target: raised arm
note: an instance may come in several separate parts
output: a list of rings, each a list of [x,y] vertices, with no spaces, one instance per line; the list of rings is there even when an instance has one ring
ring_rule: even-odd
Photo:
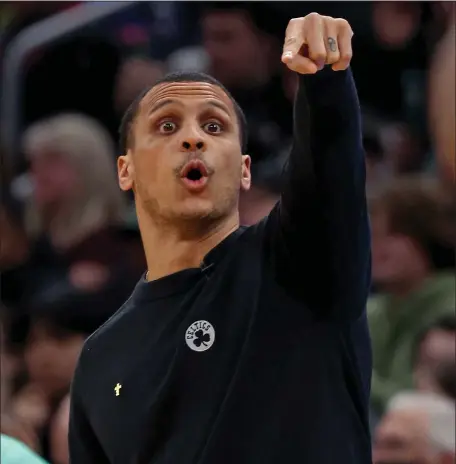
[[[321,316],[332,315],[339,318],[356,318],[364,311],[370,283],[370,238],[365,193],[365,165],[362,143],[359,104],[352,74],[348,68],[351,57],[351,29],[346,21],[311,14],[291,21],[287,31],[283,60],[291,69],[299,73],[299,88],[295,103],[294,126],[294,142],[287,167],[285,188],[278,206],[273,210],[266,223],[271,261],[280,284]],[[319,70],[325,62],[332,65]]]

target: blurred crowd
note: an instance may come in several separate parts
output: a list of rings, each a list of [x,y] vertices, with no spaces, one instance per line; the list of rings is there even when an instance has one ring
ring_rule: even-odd
[[[455,194],[455,6],[453,2],[187,2],[132,2],[128,7],[33,51],[26,57],[20,78],[22,97],[19,103],[19,139],[14,146],[1,145],[0,260],[1,282],[1,463],[68,464],[67,438],[70,382],[84,340],[121,306],[146,268],[131,196],[120,192],[116,179],[117,131],[123,112],[139,92],[170,70],[206,70],[229,89],[245,111],[250,129],[248,150],[253,162],[253,189],[241,197],[241,220],[250,225],[265,216],[276,202],[284,180],[281,174],[291,143],[293,101],[297,78],[280,63],[283,35],[288,19],[314,12],[348,19],[355,31],[353,69],[361,102],[367,173],[367,191],[371,218],[373,283],[367,311],[372,334],[373,366],[371,412],[374,464],[453,464],[455,460],[456,338],[454,251],[456,235]],[[3,2],[0,7],[0,54],[4,75],[7,52],[27,28],[48,18],[90,7],[93,2],[22,2]]]

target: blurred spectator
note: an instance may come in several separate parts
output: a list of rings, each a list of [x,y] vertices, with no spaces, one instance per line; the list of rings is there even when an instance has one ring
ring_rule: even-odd
[[[378,293],[367,302],[373,349],[372,403],[377,413],[381,412],[389,397],[400,390],[411,388],[413,384],[412,367],[412,355],[420,334],[441,317],[454,315],[456,306],[454,269],[454,242],[453,215],[449,213],[442,190],[434,181],[412,178],[393,182],[372,198],[370,207],[372,235],[372,270],[374,286]]]
[[[0,420],[0,433],[15,438],[25,444],[32,449],[38,452],[40,451],[40,446],[37,435],[34,432],[33,428],[23,422],[12,413],[11,408],[11,398],[12,394],[14,377],[17,372],[17,364],[11,355],[5,339],[5,333],[8,329],[5,325],[5,312],[3,308],[2,309],[0,328],[0,393],[0,409],[1,413]]]
[[[13,268],[22,262],[27,258],[28,250],[28,241],[25,232],[22,227],[21,208],[19,203],[11,194],[10,190],[12,178],[11,160],[0,143],[0,247],[0,272],[4,272],[9,269]]]
[[[24,91],[24,124],[26,128],[35,122],[59,113],[81,113],[94,118],[108,130],[112,139],[116,138],[119,119],[114,108],[113,94],[115,85],[115,76],[121,64],[122,60],[118,47],[105,38],[94,35],[82,35],[65,39],[42,50],[35,51],[27,64]]]
[[[438,320],[432,325],[428,327],[420,337],[417,346],[415,355],[414,372],[415,383],[418,390],[428,392],[434,392],[442,395],[446,395],[456,399],[456,392],[453,380],[456,374],[456,315]]]
[[[25,445],[31,450],[37,453],[41,453],[41,446],[37,435],[34,431],[32,427],[22,421],[13,415],[6,413],[2,413],[1,418],[1,433],[7,436],[19,441]]]
[[[53,245],[59,248],[65,248],[106,225],[119,223],[122,219],[123,207],[123,200],[117,185],[114,167],[114,149],[107,134],[95,121],[81,115],[64,114],[38,123],[30,127],[24,135],[24,150],[30,162],[33,187],[34,209],[27,213],[32,214],[38,210],[37,224],[32,224],[42,230],[47,229]]]
[[[452,58],[456,57],[456,8],[454,2],[448,2],[447,20],[448,24],[445,34],[437,46],[432,62],[429,75],[429,123],[439,170],[442,178],[453,183],[455,179],[456,157],[456,104],[456,60]]]
[[[437,368],[436,376],[438,385],[443,393],[447,396],[451,398],[456,402],[456,363],[454,359],[445,359]]]
[[[455,464],[455,406],[453,402],[445,398],[430,393],[400,393],[390,401],[387,412],[376,432],[373,453],[373,464]]]
[[[46,464],[46,461],[36,454],[20,441],[2,434],[1,436],[0,455],[0,460],[2,464]]]
[[[62,401],[57,410],[52,420],[50,435],[51,458],[53,464],[69,464],[68,434],[69,426],[70,402],[70,397],[66,396]]]
[[[64,297],[53,303],[48,302],[30,308],[31,316],[31,328],[26,344],[24,354],[26,373],[26,382],[15,395],[11,402],[11,409],[15,416],[31,427],[40,436],[44,451],[48,456],[52,431],[48,427],[53,415],[59,407],[61,401],[68,393],[76,364],[85,339],[101,325],[106,318],[104,314],[100,314],[98,308],[102,300],[110,296],[103,294],[89,295],[70,298]]]
[[[72,7],[79,2],[65,1],[23,1],[19,2],[15,1],[6,1],[2,3],[0,15],[2,22],[2,27],[0,31],[1,47],[2,51],[11,40],[24,29],[33,24],[61,10]]]
[[[5,271],[19,265],[27,259],[28,255],[28,240],[25,233],[20,223],[20,219],[17,214],[14,214],[14,203],[6,204],[4,197],[0,204],[0,271]]]
[[[115,90],[114,92],[115,106],[119,119],[137,96],[145,89],[151,86],[160,78],[164,75],[164,68],[162,63],[143,58],[139,58],[135,57],[124,62],[121,67],[116,77]]]
[[[115,274],[122,269],[122,279],[118,279],[114,289],[119,297],[115,307],[108,308],[108,312],[115,310],[128,295],[143,269],[135,269],[130,245],[120,231],[125,211],[125,202],[117,184],[114,163],[114,149],[107,134],[95,121],[82,115],[60,115],[32,126],[24,136],[24,148],[31,165],[32,196],[26,205],[25,222],[29,236],[36,237],[29,259],[22,267],[10,273],[8,285],[11,292],[14,285],[23,287],[25,279],[27,284],[20,303],[25,307],[31,300],[56,298],[63,292],[95,292],[100,291],[119,277]]]
[[[425,25],[429,18],[425,2],[395,2],[377,1],[367,3],[370,16],[363,19],[364,26],[354,29],[355,33],[353,46],[357,57],[353,61],[353,68],[357,82],[358,91],[363,105],[375,111],[377,115],[381,116],[390,121],[405,121],[407,112],[403,111],[413,102],[413,107],[417,107],[416,103],[422,103],[421,113],[425,110],[425,101],[423,93],[414,91],[412,96],[408,90],[416,90],[415,84],[424,84],[424,70],[427,64],[429,52],[426,41]],[[381,63],[375,73],[372,72],[372,63]],[[417,97],[422,99],[417,101]]]

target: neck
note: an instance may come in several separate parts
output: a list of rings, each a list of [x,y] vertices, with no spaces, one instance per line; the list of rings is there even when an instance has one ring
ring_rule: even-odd
[[[138,210],[138,218],[147,264],[146,280],[152,281],[183,270],[200,266],[206,254],[216,246],[239,227],[239,215],[237,211],[233,215],[211,224],[198,222],[196,226],[190,221],[172,225],[157,224],[148,214],[141,215]]]

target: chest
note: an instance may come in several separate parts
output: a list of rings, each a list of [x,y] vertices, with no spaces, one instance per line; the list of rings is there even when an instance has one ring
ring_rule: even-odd
[[[265,271],[250,268],[250,272],[225,273],[220,276],[216,273],[187,292],[137,309],[135,315],[117,336],[117,342],[110,347],[111,353],[105,356],[106,363],[100,367],[93,397],[101,398],[100,403],[91,405],[91,421],[103,446],[112,450],[112,456],[123,456],[124,461],[112,459],[112,463],[125,462],[139,450],[149,456],[166,455],[171,445],[181,435],[193,435],[195,451],[233,391],[242,391],[247,403],[255,400],[255,385],[267,385],[273,397],[291,379],[297,375],[296,370],[312,375],[327,375],[329,354],[335,343],[327,328],[313,321],[310,313],[305,307],[288,296]],[[157,311],[167,317],[156,317]],[[159,309],[150,305],[163,305]]]

